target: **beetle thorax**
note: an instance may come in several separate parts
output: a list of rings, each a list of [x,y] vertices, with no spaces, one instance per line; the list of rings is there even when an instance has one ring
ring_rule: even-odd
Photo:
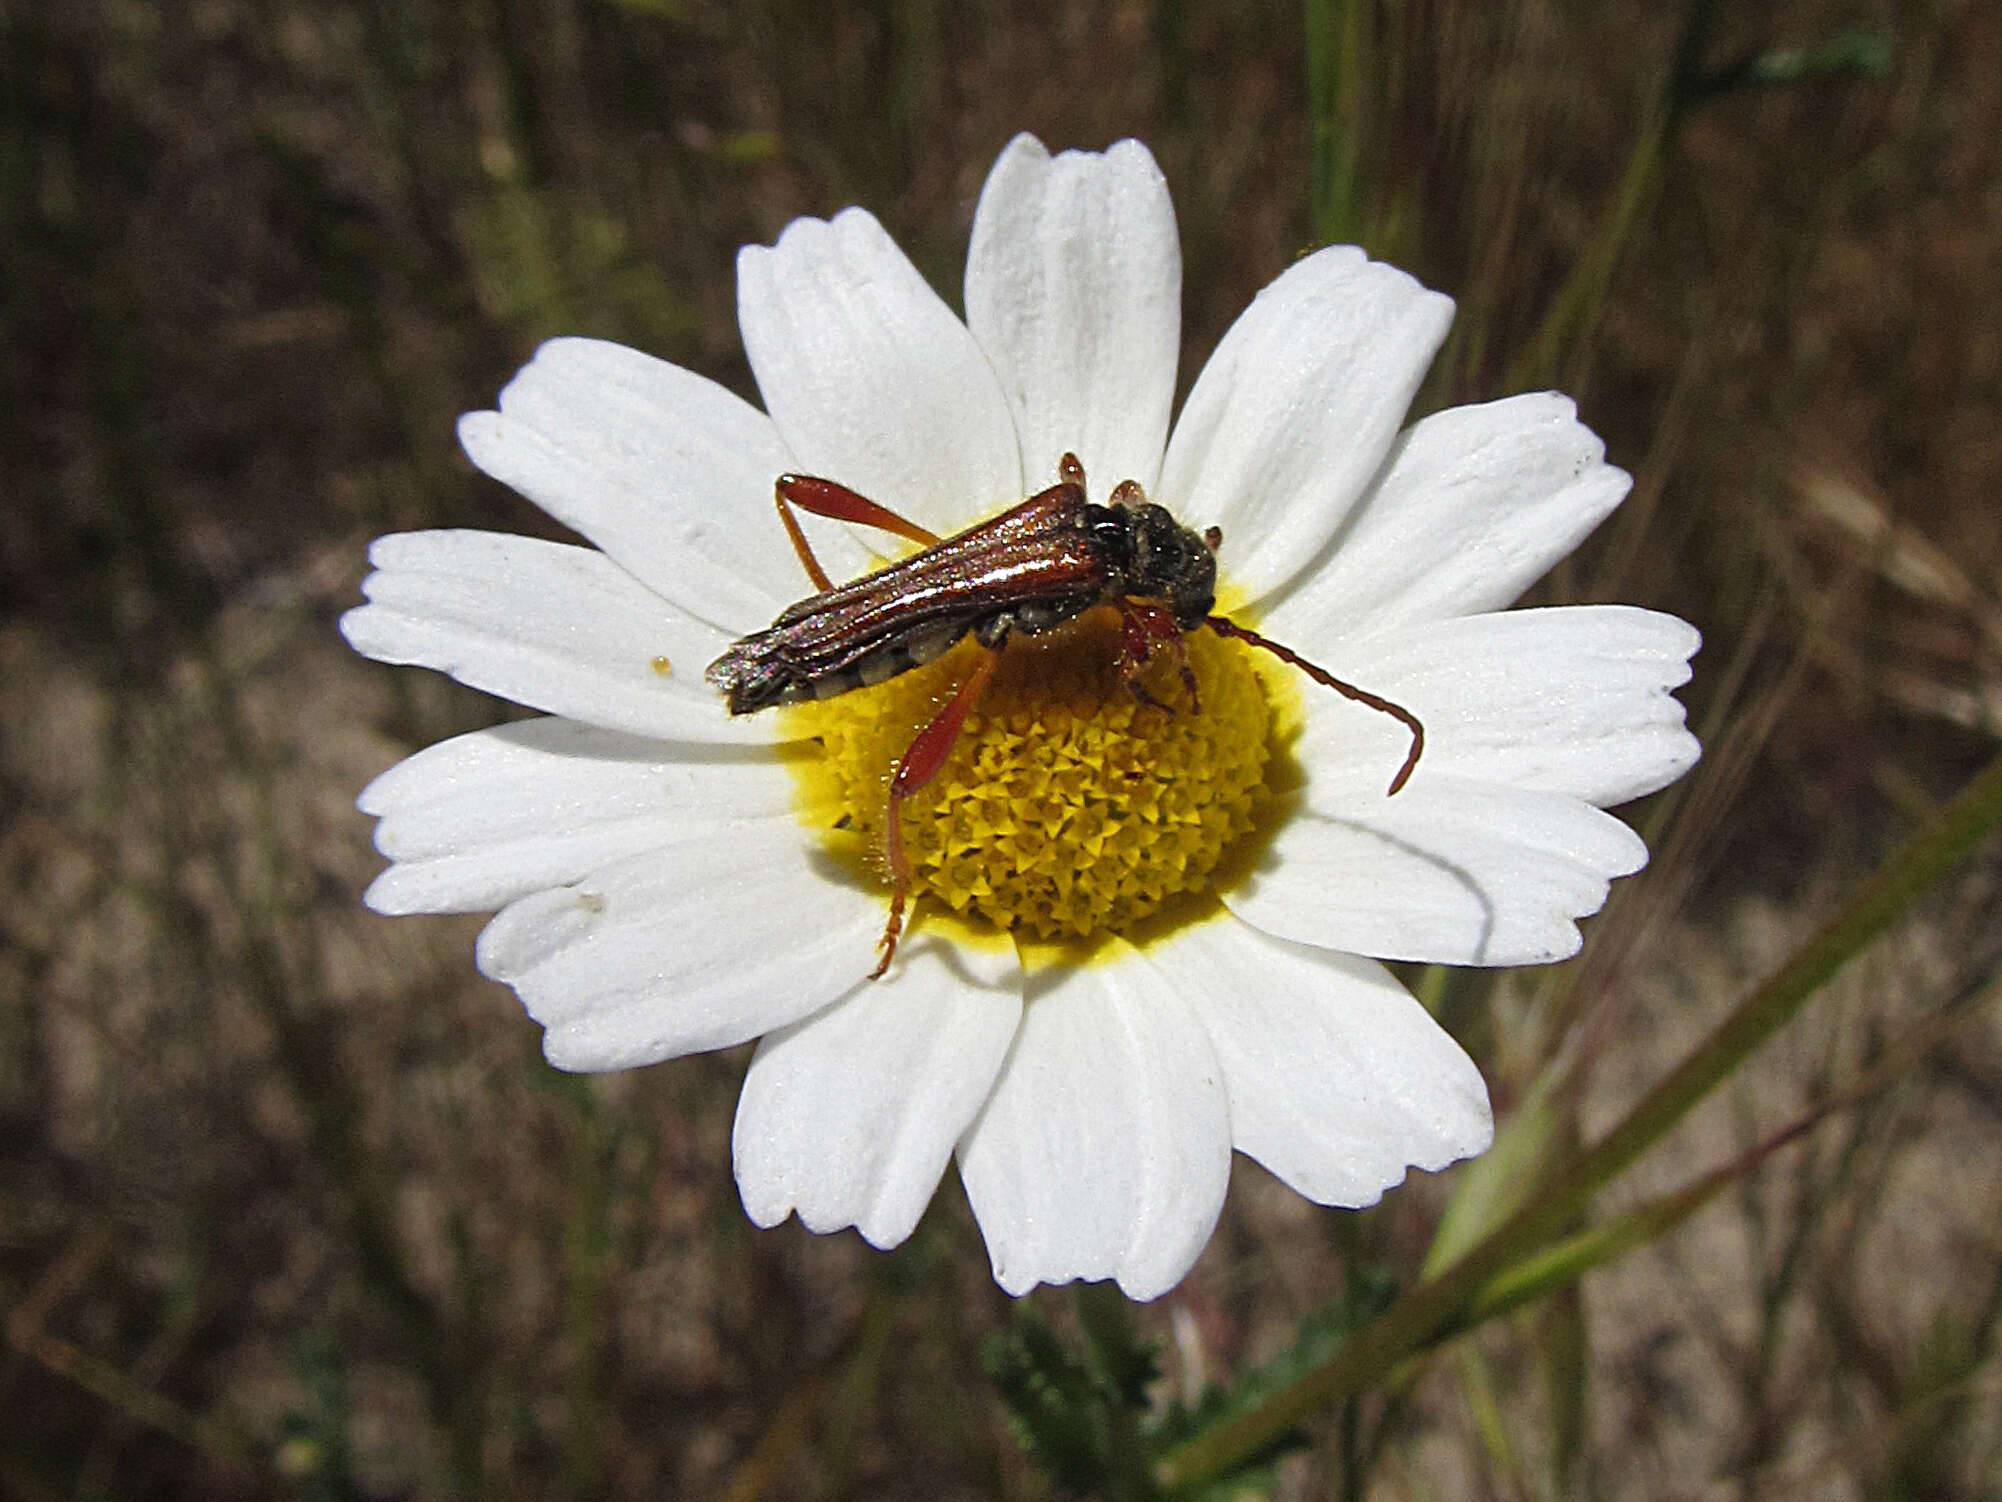
[[[1111,506],[1088,508],[1086,523],[1104,551],[1119,594],[1165,601],[1183,630],[1194,630],[1213,609],[1216,572],[1214,551],[1202,535],[1180,524],[1164,507],[1146,501],[1137,482],[1127,481],[1115,489]]]

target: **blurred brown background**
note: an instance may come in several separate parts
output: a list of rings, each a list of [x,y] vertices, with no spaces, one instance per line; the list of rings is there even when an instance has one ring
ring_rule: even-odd
[[[981,1338],[1008,1323],[955,1183],[902,1252],[747,1226],[728,1175],[737,1054],[591,1082],[554,1074],[513,998],[472,971],[473,920],[383,920],[357,903],[376,861],[353,794],[400,754],[505,712],[447,681],[355,660],[333,632],[377,532],[441,524],[555,533],[458,454],[451,429],[551,333],[615,337],[753,392],[734,329],[732,255],[799,215],[867,204],[954,305],[972,203],[994,152],[1019,128],[1061,148],[1143,137],[1174,187],[1185,251],[1185,382],[1254,290],[1318,240],[1355,237],[1460,299],[1462,315],[1421,406],[1561,385],[1638,481],[1627,507],[1543,593],[1677,609],[1709,639],[1687,699],[1710,754],[1673,803],[1636,813],[1658,850],[1563,982],[1608,1012],[1583,1131],[1640,1090],[1993,751],[2002,720],[2002,8],[1974,3],[1592,4],[1577,0],[1293,6],[892,0],[354,0],[0,0],[0,1294],[0,1491],[21,1496],[1042,1497],[978,1368]],[[1991,1355],[2002,1301],[2002,1031],[1989,1004],[1896,1089],[1831,1124],[1676,1236],[1587,1281],[1584,1296],[1436,1356],[1399,1398],[1330,1417],[1274,1482],[1282,1496],[2002,1496],[2002,1383]],[[1411,1187],[1363,1217],[1314,1210],[1241,1162],[1223,1229],[1190,1282],[1140,1316],[1163,1343],[1164,1399],[1242,1370],[1364,1268],[1411,1277],[1448,1181]],[[1643,1172],[1657,1188],[1729,1156],[1869,1059],[1894,1021],[1994,973],[1999,868],[1992,850],[1841,982]],[[1442,994],[1506,1108],[1542,1055],[1511,1023],[1548,982],[1459,977]],[[1327,82],[1331,24],[1350,64]]]

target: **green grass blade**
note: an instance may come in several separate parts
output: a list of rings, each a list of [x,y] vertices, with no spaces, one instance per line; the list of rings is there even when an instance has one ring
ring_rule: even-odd
[[[1309,176],[1311,234],[1315,244],[1362,242],[1361,167],[1365,127],[1368,53],[1366,7],[1355,0],[1304,0],[1306,60],[1311,138]]]
[[[1509,1268],[1486,1287],[1465,1313],[1465,1328],[1516,1309],[1576,1281],[1588,1271],[1658,1238],[1714,1199],[1719,1192],[1738,1181],[1830,1117],[1857,1106],[1909,1074],[1959,1019],[1980,1004],[2002,999],[2002,984],[1975,985],[1908,1027],[1877,1064],[1847,1088],[1832,1095],[1735,1159],[1671,1192],[1648,1201],[1551,1246]]]
[[[1553,1178],[1549,1187],[1436,1277],[1420,1284],[1324,1362],[1234,1421],[1190,1439],[1163,1457],[1157,1472],[1164,1489],[1188,1488],[1221,1473],[1328,1403],[1353,1395],[1380,1381],[1405,1357],[1458,1323],[1483,1289],[1511,1267],[1546,1246],[1607,1182],[1626,1169],[1793,1016],[1831,976],[1892,924],[1918,896],[1930,889],[2002,821],[2002,757],[1997,758],[1856,895],[1844,911],[1741,1004],[1606,1136]]]

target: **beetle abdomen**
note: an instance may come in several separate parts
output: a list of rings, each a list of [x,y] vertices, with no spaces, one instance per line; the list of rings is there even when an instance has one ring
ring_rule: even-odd
[[[837,666],[814,669],[796,659],[780,627],[738,641],[707,670],[706,679],[728,695],[728,709],[735,716],[779,705],[829,699],[863,687],[874,686],[939,658],[969,633],[985,647],[999,649],[1011,635],[1033,636],[1069,623],[1099,602],[1099,594],[1078,594],[1028,602],[969,621],[951,620],[906,632],[874,646]]]

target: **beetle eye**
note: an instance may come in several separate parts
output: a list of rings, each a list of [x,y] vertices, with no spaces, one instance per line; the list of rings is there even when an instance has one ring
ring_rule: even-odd
[[[1211,552],[1217,551],[1220,547],[1222,539],[1222,533],[1220,527],[1213,525],[1205,529],[1202,535],[1204,542]]]

